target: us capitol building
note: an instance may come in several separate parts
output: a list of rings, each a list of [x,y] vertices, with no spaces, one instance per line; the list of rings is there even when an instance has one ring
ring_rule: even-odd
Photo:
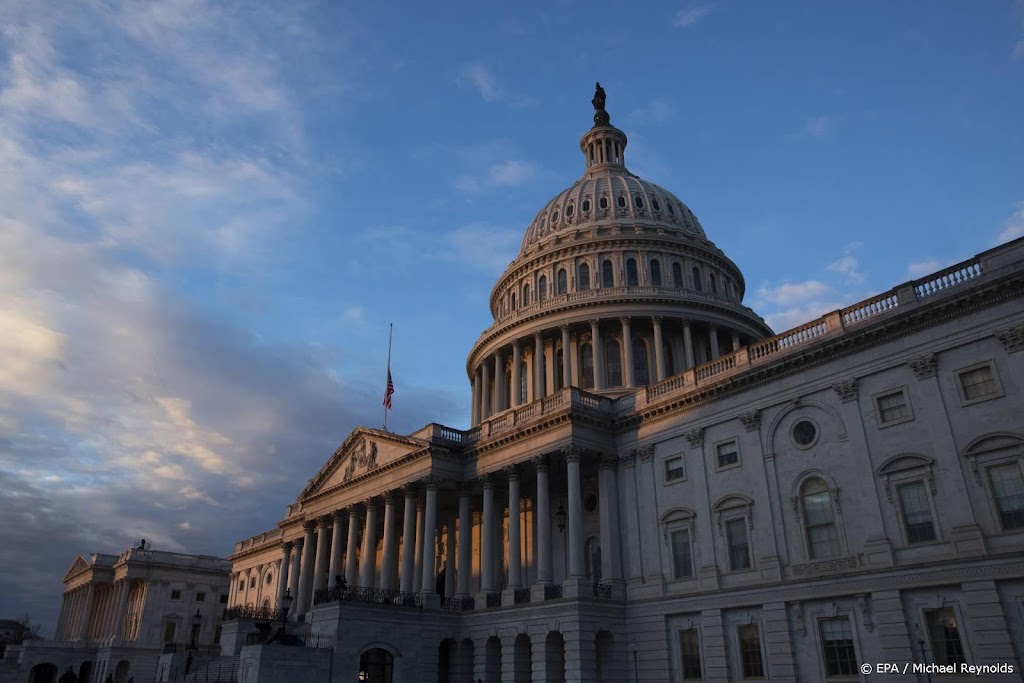
[[[863,663],[915,663],[950,666],[963,675],[942,680],[1021,680],[1024,640],[1024,238],[777,335],[743,300],[745,284],[740,268],[712,242],[693,212],[670,191],[630,173],[625,163],[627,136],[612,124],[598,86],[593,127],[579,141],[586,166],[582,177],[552,199],[527,227],[520,251],[494,286],[488,301],[494,321],[472,345],[465,368],[472,387],[471,429],[464,431],[432,423],[409,435],[357,427],[306,485],[276,528],[235,544],[221,647],[224,657],[240,653],[260,618],[280,619],[287,605],[288,632],[334,649],[321,680],[409,682],[888,680],[881,672],[861,673]],[[259,681],[293,670],[268,655],[260,664]]]

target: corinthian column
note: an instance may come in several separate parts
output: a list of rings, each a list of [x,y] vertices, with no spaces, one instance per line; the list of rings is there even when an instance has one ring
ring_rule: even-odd
[[[294,542],[294,551],[292,559],[292,566],[289,577],[289,584],[288,589],[294,600],[298,595],[299,579],[301,571],[301,557],[303,553],[304,538],[299,537]],[[294,609],[290,611],[293,618],[298,614]]]
[[[544,349],[542,335],[539,332],[534,335],[535,342],[534,359],[534,400],[540,399],[545,395],[544,368]]]
[[[481,388],[481,408],[480,421],[483,422],[491,416],[491,405],[490,368],[485,359],[481,364],[481,373],[482,377]]]
[[[562,347],[563,355],[562,360],[563,364],[562,373],[563,377],[562,388],[568,387],[572,385],[572,365],[571,360],[569,326],[566,323],[560,326],[562,341]]]
[[[522,565],[521,554],[521,528],[520,505],[520,480],[518,466],[509,466],[506,471],[508,477],[509,495],[509,554],[508,558],[509,576],[509,588],[518,589],[522,587],[521,574]]]
[[[582,508],[581,491],[580,465],[581,451],[577,446],[571,446],[565,449],[567,465],[569,517],[568,521],[569,541],[569,578],[580,578],[585,576],[583,541]]]
[[[503,362],[501,351],[496,351],[494,355],[494,412],[497,413],[505,409],[504,400],[505,393],[504,390],[504,381]]]
[[[537,479],[536,483],[537,489],[536,512],[535,521],[537,532],[537,555],[538,583],[546,584],[552,582],[551,541],[551,523],[549,477],[549,466],[545,457],[541,456],[534,460]]]
[[[367,588],[373,588],[376,565],[376,553],[377,539],[376,535],[377,515],[377,501],[372,498],[365,502],[366,516],[363,537],[362,560],[360,580],[360,586]]]
[[[494,540],[495,517],[494,500],[494,484],[492,475],[486,475],[482,476],[483,492],[482,551],[481,566],[481,592],[490,593],[494,591]]]
[[[395,498],[394,493],[389,491],[385,496],[384,533],[383,539],[384,543],[380,585],[383,590],[393,590],[393,573],[395,562],[396,545],[395,524]]]
[[[435,592],[434,579],[437,519],[437,482],[431,476],[425,479],[426,494],[425,498],[424,521],[423,563],[422,586],[422,591],[430,593]]]
[[[617,580],[622,578],[622,563],[619,530],[618,502],[616,478],[617,459],[612,456],[605,456],[599,460],[599,490],[600,500],[599,505],[601,548],[601,579]]]
[[[457,588],[457,596],[462,597],[469,597],[470,577],[472,573],[471,559],[472,549],[472,520],[470,504],[470,488],[468,483],[461,483],[459,491],[458,555]]]
[[[310,593],[314,570],[314,559],[316,523],[311,520],[304,523],[303,527],[305,532],[304,537],[303,550],[298,591],[296,598],[296,614],[297,618],[306,613],[310,604]]]
[[[624,386],[629,387],[635,386],[633,352],[630,322],[630,317],[623,317],[619,319],[622,325],[623,349],[622,359]]]
[[[695,365],[695,359],[692,335],[691,321],[687,319],[683,321],[683,330],[684,348],[686,369],[692,369]]]
[[[283,553],[282,555],[281,568],[278,574],[278,585],[275,606],[276,610],[282,608],[282,600],[287,589],[293,543],[291,542],[285,542],[282,546]],[[232,593],[234,590],[234,585],[232,584]]]
[[[328,573],[328,584],[330,585],[335,582],[335,578],[342,574],[343,534],[343,514],[341,509],[333,511],[333,529],[330,554],[330,561]]]
[[[655,354],[657,381],[665,380],[665,371],[664,348],[661,325],[662,318],[658,317],[652,318],[653,326],[653,331],[655,350]]]
[[[317,535],[317,543],[315,564],[313,580],[313,591],[321,590],[327,586],[328,552],[328,532],[330,521],[329,516],[323,516],[318,520]]]
[[[348,508],[348,536],[346,548],[345,567],[345,573],[346,581],[349,586],[354,586],[358,585],[357,551],[359,520],[360,518],[359,511],[356,505],[350,505]]]
[[[401,567],[400,590],[404,592],[410,592],[414,590],[416,519],[416,488],[408,483],[404,488],[404,514]]]
[[[522,379],[521,376],[522,350],[518,340],[513,341],[513,356],[511,377],[512,385],[511,389],[512,403],[512,407],[517,407],[523,403],[524,398],[521,394]]]
[[[593,375],[593,385],[596,390],[600,390],[604,389],[604,356],[599,327],[599,321],[595,319],[590,320],[592,343]]]
[[[78,632],[76,635],[76,640],[87,640],[89,631],[89,624],[91,618],[94,594],[94,585],[91,581],[87,586],[85,593],[82,615],[78,625]]]

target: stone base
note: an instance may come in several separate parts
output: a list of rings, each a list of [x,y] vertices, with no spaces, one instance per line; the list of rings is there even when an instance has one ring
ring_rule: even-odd
[[[867,566],[873,568],[890,568],[894,566],[895,560],[891,543],[889,539],[885,537],[880,537],[865,540],[865,557]]]
[[[987,554],[984,537],[979,526],[975,524],[965,524],[952,527],[950,537],[956,555],[960,557],[974,557],[983,556]]]
[[[546,586],[552,585],[552,582],[547,582],[537,581],[531,588],[531,603],[543,603],[545,599]]]
[[[240,674],[239,679],[251,683],[319,683],[330,679],[331,648],[314,648],[273,645],[250,645],[242,648],[239,663]]]
[[[564,598],[576,599],[581,598],[591,598],[593,590],[592,587],[592,582],[588,581],[584,578],[576,577],[568,577],[562,584]]]

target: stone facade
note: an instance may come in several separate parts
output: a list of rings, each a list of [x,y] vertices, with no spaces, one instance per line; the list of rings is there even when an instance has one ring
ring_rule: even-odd
[[[466,365],[473,392],[470,430],[431,424],[408,436],[358,427],[312,478],[275,529],[235,544],[228,616],[237,630],[289,603],[289,629],[304,638],[330,638],[334,680],[496,682],[500,681],[881,680],[861,673],[862,663],[1012,664],[1017,672],[998,680],[1018,680],[1024,649],[1024,359],[1024,239],[1013,242],[778,335],[742,303],[743,275],[707,238],[696,218],[675,196],[630,174],[624,166],[625,134],[610,126],[601,96],[598,123],[582,140],[586,175],[547,206],[529,228],[520,254],[496,285],[490,300],[495,322],[474,345]]]

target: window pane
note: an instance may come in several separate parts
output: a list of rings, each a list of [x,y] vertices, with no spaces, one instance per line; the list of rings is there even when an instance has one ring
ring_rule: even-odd
[[[857,660],[853,641],[852,630],[848,618],[843,617],[824,620],[820,622],[823,652],[827,676],[855,676],[857,672],[856,666]]]
[[[671,481],[677,479],[683,478],[684,474],[683,461],[683,457],[674,457],[665,461],[666,475],[666,480]]]
[[[738,446],[735,440],[730,442],[716,445],[718,464],[719,468],[736,464],[738,461]]]
[[[965,399],[969,400],[993,394],[997,392],[992,372],[991,367],[985,366],[961,373],[959,376]]]
[[[699,637],[697,629],[688,629],[680,633],[681,656],[683,680],[701,680],[702,676],[699,643]]]
[[[727,538],[729,549],[729,560],[731,570],[738,570],[750,568],[750,557],[746,525],[747,525],[746,519],[737,519],[727,522]]]
[[[935,540],[935,535],[931,513],[925,488],[923,482],[915,482],[898,486],[898,491],[903,514],[908,543],[917,543]]]
[[[673,263],[672,267],[673,277],[673,283],[675,287],[679,288],[683,287],[683,282],[682,271],[681,267],[679,263]]]
[[[613,268],[611,260],[605,260],[602,265],[602,287],[609,288],[614,286]]]
[[[557,292],[559,295],[567,293],[567,272],[563,269],[559,269],[557,276]]]
[[[994,467],[989,469],[993,492],[999,512],[1003,529],[1011,529],[1024,528],[1024,480],[1018,463],[1011,463]]]
[[[955,615],[951,608],[926,611],[926,618],[930,640],[933,652],[933,658],[936,663],[944,665],[957,665],[966,662]]]
[[[539,280],[538,284],[538,288],[537,292],[538,300],[542,302],[545,301],[547,292],[547,282],[546,277],[542,276]]]
[[[701,275],[700,271],[697,267],[693,267],[693,271],[694,287],[696,291],[702,291]]]
[[[633,339],[633,346],[634,379],[637,386],[647,386],[650,382],[649,363],[647,350],[647,346],[642,339]]]
[[[638,286],[638,278],[637,263],[635,259],[629,258],[626,262],[627,286]]]
[[[680,530],[672,533],[671,538],[672,545],[674,578],[678,579],[693,576],[690,537],[689,530]]]
[[[580,353],[581,357],[581,374],[582,372],[581,384],[584,389],[590,389],[594,387],[593,360],[593,352],[591,344],[587,343],[582,345]]]
[[[752,678],[765,676],[761,652],[759,630],[756,624],[740,625],[739,630],[740,649],[743,678]]]
[[[651,260],[650,264],[651,284],[656,286],[660,286],[662,284],[661,280],[660,263],[656,260]]]
[[[900,419],[909,416],[909,412],[904,393],[899,391],[878,398],[878,405],[880,420],[883,423]]]
[[[579,278],[578,289],[582,291],[589,290],[590,286],[589,267],[587,264],[582,264],[579,269]]]
[[[616,340],[610,339],[605,342],[605,350],[607,374],[607,387],[617,387],[622,385],[621,361],[620,358],[619,345]]]

